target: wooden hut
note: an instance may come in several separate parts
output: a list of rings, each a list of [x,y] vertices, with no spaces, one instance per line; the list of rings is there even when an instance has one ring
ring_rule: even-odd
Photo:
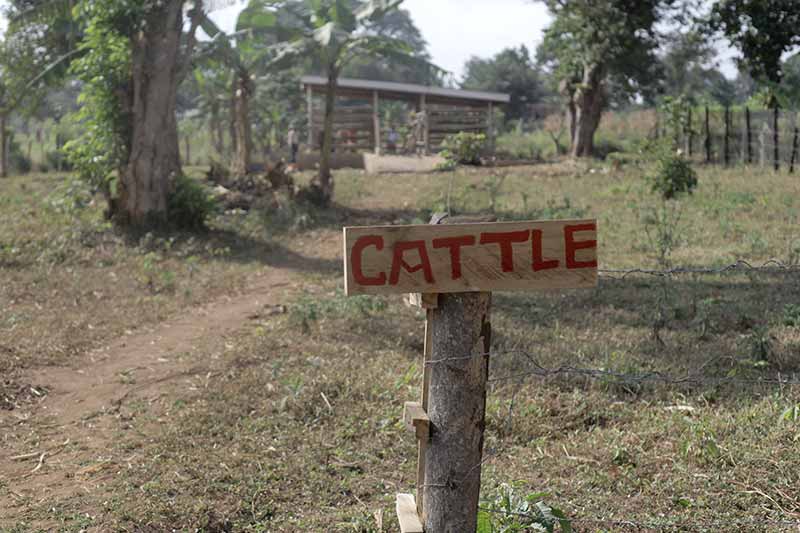
[[[411,111],[424,112],[426,116],[422,147],[424,153],[437,152],[444,138],[448,135],[460,132],[486,133],[490,146],[494,147],[495,134],[493,122],[495,106],[509,104],[510,96],[506,94],[445,88],[401,83],[351,79],[339,79],[336,93],[337,103],[334,117],[334,150],[339,151],[373,151],[377,154],[384,153],[387,145],[387,137],[389,125],[381,123],[380,105],[382,101],[396,101],[405,102]],[[308,145],[319,150],[324,120],[324,97],[327,85],[325,77],[306,76],[301,79],[307,99],[308,127]]]

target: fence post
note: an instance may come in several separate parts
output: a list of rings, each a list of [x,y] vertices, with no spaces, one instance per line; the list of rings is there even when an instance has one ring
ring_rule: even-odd
[[[798,136],[800,128],[795,126],[792,146],[792,151],[789,172],[793,174],[794,170],[795,164],[797,160],[798,150],[798,143],[799,141]]]
[[[779,143],[779,107],[775,104],[773,115],[773,131],[774,153],[774,170],[777,172],[780,168],[780,163],[779,156],[780,158]]]
[[[432,331],[432,349],[429,388],[429,415],[431,427],[430,441],[426,452],[423,521],[425,530],[432,533],[447,532],[470,532],[476,530],[480,488],[486,394],[491,330],[489,319],[492,293],[453,293],[439,295],[439,306],[433,310]]]
[[[711,163],[711,132],[709,115],[708,106],[706,106],[706,163]]]
[[[748,164],[752,164],[753,160],[752,145],[752,140],[751,117],[749,107],[745,107],[746,133],[746,155]]]
[[[729,154],[729,145],[730,123],[730,110],[728,106],[725,106],[725,110],[724,139],[724,162],[725,166],[728,166],[730,161]]]

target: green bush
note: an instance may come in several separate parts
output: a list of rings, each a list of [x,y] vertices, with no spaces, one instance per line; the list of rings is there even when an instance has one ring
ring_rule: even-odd
[[[170,196],[168,206],[168,218],[170,223],[179,228],[192,230],[204,228],[209,217],[219,212],[219,207],[216,201],[203,185],[186,176],[179,176],[175,183],[175,190]]]
[[[691,194],[698,185],[698,177],[692,166],[691,162],[676,151],[660,148],[655,157],[654,167],[652,173],[646,177],[651,185],[652,191],[658,193],[666,200],[673,199],[685,194]]]
[[[9,142],[9,156],[8,167],[10,172],[15,175],[26,174],[30,172],[32,167],[31,160],[23,153],[19,143],[12,138]]]
[[[69,172],[73,170],[73,165],[68,156],[61,150],[52,150],[45,153],[45,164],[49,169]]]
[[[485,148],[487,138],[485,134],[479,134],[464,132],[460,132],[457,134],[447,136],[442,144],[444,149],[441,155],[447,159],[460,164],[473,165],[481,165],[481,157]]]

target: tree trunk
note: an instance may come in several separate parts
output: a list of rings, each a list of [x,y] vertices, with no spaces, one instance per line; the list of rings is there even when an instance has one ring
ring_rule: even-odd
[[[221,157],[224,149],[224,143],[222,126],[220,116],[220,108],[219,103],[215,101],[211,106],[210,115],[210,122],[209,126],[211,131],[211,135],[213,147],[216,152],[218,157]]]
[[[594,153],[594,136],[599,124],[606,101],[603,84],[606,69],[601,65],[591,65],[584,68],[584,77],[580,88],[575,91],[574,101],[575,109],[575,125],[570,153],[571,157],[592,157]]]
[[[231,171],[234,176],[245,176],[251,165],[252,141],[252,129],[249,114],[249,103],[254,88],[248,72],[240,72],[235,78],[233,99],[234,109],[233,113],[234,123],[233,131],[235,136],[235,151]]]
[[[167,214],[168,199],[174,184],[174,180],[181,172],[178,131],[175,114],[177,86],[180,72],[180,50],[183,21],[183,1],[172,1],[163,3],[149,15],[145,29],[132,38],[130,109],[131,135],[128,161],[120,170],[118,212],[123,222],[136,225],[165,221]]]
[[[324,204],[328,204],[331,200],[333,195],[334,185],[331,174],[330,162],[333,143],[333,134],[336,93],[338,72],[335,68],[329,68],[325,99],[324,124],[323,142],[319,172],[316,185],[318,186],[322,195],[321,199]]]
[[[430,442],[425,453],[424,523],[426,531],[438,533],[459,533],[476,531],[481,479],[481,469],[485,420],[486,385],[488,373],[491,329],[489,319],[492,293],[457,293],[439,295],[439,306],[433,310],[431,322],[432,360],[447,361],[429,367],[428,413],[431,424]]]
[[[7,148],[8,144],[7,132],[6,128],[7,124],[7,115],[4,113],[0,115],[0,178],[4,178],[8,176],[8,152]]]

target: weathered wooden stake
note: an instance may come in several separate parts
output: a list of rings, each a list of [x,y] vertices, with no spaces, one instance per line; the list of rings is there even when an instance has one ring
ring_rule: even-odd
[[[709,107],[705,105],[705,159],[706,163],[711,163],[711,143],[710,120],[710,114]]]
[[[380,114],[380,103],[378,91],[373,91],[373,119],[374,141],[374,151],[376,155],[381,155],[382,149]]]
[[[747,161],[748,164],[752,164],[753,160],[752,141],[751,116],[750,112],[749,107],[745,107],[746,133],[746,139]]]
[[[773,131],[774,153],[774,169],[776,172],[780,170],[780,161],[779,138],[779,108],[777,105],[774,107],[773,118]]]
[[[425,461],[425,472],[423,522],[426,531],[433,533],[472,532],[476,530],[479,499],[485,418],[485,409],[491,330],[489,319],[492,293],[454,293],[440,295],[438,307],[433,310],[428,414],[431,422],[431,433]]]
[[[792,146],[792,151],[789,172],[794,173],[795,164],[797,160],[798,152],[798,143],[799,141],[798,136],[800,128],[796,126],[794,129],[794,133]]]
[[[724,162],[725,166],[728,166],[730,162],[729,144],[730,128],[730,110],[728,106],[725,106],[724,111]]]

